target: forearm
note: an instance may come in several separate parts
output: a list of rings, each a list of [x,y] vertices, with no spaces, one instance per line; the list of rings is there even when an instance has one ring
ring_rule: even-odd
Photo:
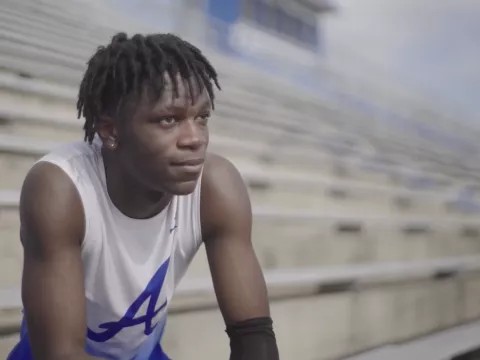
[[[230,338],[230,343],[231,351],[230,360],[279,360],[279,355],[275,335],[273,329],[271,318],[259,318],[249,320],[229,326],[227,326],[227,333]]]

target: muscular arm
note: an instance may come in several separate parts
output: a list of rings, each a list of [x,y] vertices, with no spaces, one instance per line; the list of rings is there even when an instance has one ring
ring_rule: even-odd
[[[201,212],[202,216],[202,231],[213,282],[220,309],[224,318],[231,341],[231,360],[278,360],[278,352],[271,323],[266,284],[251,241],[252,219],[251,206],[247,190],[237,169],[228,161],[218,156],[210,155],[205,166],[202,184]]]
[[[41,162],[35,165],[27,176],[22,189],[20,205],[21,229],[21,237],[24,249],[24,263],[22,285],[22,296],[33,355],[36,360],[81,360],[94,359],[85,353],[84,346],[86,332],[85,313],[85,300],[81,254],[81,243],[84,232],[84,216],[82,204],[76,189],[67,175],[55,165]]]

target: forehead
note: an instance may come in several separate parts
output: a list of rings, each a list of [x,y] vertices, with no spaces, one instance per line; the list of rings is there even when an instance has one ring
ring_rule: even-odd
[[[156,97],[151,93],[147,97],[151,106],[155,109],[175,107],[187,108],[192,107],[204,107],[211,104],[211,100],[205,86],[200,87],[195,77],[188,79],[184,79],[178,73],[173,80],[166,72],[163,77],[163,82],[164,84],[162,93],[160,97]]]

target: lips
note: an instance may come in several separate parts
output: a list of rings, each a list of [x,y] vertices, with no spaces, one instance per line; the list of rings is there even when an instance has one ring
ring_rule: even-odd
[[[172,167],[183,173],[198,174],[201,170],[203,166],[204,162],[204,159],[188,159],[184,160],[178,161],[171,163]]]
[[[203,165],[204,161],[204,159],[185,159],[187,160],[175,161],[171,163],[174,166],[196,166]]]

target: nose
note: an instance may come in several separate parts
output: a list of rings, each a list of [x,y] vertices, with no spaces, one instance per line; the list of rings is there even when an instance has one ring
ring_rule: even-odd
[[[205,145],[207,140],[207,135],[205,127],[200,125],[193,119],[187,119],[189,120],[182,121],[180,125],[180,130],[178,139],[177,144],[179,148],[186,148],[190,149],[195,150]]]

